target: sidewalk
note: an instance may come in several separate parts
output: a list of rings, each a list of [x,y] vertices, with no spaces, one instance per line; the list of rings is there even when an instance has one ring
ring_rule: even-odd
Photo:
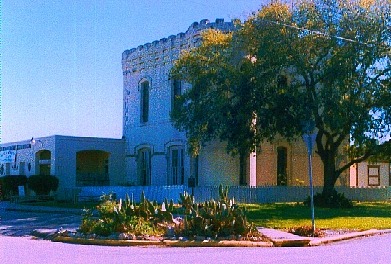
[[[57,230],[53,229],[42,229],[34,230],[32,235],[37,237],[49,239],[56,242],[62,242],[71,243],[93,245],[130,246],[161,246],[184,247],[272,247],[294,247],[317,246],[339,241],[368,236],[391,233],[391,229],[383,230],[368,230],[361,232],[354,232],[346,234],[327,237],[303,237],[279,230],[268,228],[258,227],[259,232],[272,242],[233,241],[211,241],[207,240],[203,241],[164,240],[162,241],[120,240],[106,239],[108,240],[96,239],[90,239],[62,236],[57,236]],[[62,208],[42,206],[36,206],[8,203],[1,203],[2,210],[29,212],[56,213],[73,214],[80,215],[83,211],[82,209]]]
[[[270,239],[275,247],[287,247],[310,246],[317,246],[339,241],[347,240],[355,238],[391,233],[391,229],[381,230],[372,229],[360,232],[354,232],[341,235],[332,236],[328,237],[303,237],[275,229],[263,228],[258,228],[258,231]]]

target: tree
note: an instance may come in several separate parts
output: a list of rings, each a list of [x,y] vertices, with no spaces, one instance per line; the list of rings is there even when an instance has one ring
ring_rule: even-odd
[[[187,90],[184,94],[175,100],[176,106],[171,114],[174,123],[177,128],[186,131],[191,151],[194,155],[198,155],[203,144],[214,139],[219,139],[228,143],[227,150],[233,154],[239,154],[241,167],[240,183],[245,184],[245,171],[247,154],[254,149],[254,141],[257,136],[254,125],[255,112],[253,106],[257,97],[249,76],[252,69],[246,62],[238,64],[241,59],[232,45],[232,33],[223,33],[213,29],[202,33],[203,41],[201,46],[182,55],[175,65],[171,72],[173,78],[180,79],[192,84],[192,89]]]
[[[184,55],[173,68],[173,75],[190,83],[193,87],[179,100],[180,108],[171,115],[177,127],[188,131],[189,138],[198,144],[214,138],[228,141],[231,154],[237,150],[252,151],[264,140],[272,140],[277,135],[289,138],[299,137],[303,132],[303,121],[313,120],[318,133],[316,139],[317,152],[324,164],[324,182],[323,195],[327,197],[332,194],[338,177],[353,164],[381,155],[390,157],[391,103],[391,1],[301,0],[292,7],[277,1],[263,7],[225,39],[224,45],[209,37],[209,31],[200,47]],[[349,154],[349,159],[340,159],[341,154],[345,156]],[[212,33],[218,37],[223,33]],[[232,124],[238,125],[233,130]]]

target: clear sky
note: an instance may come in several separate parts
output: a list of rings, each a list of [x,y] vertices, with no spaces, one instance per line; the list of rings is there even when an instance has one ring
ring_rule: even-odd
[[[1,0],[1,69],[1,143],[11,142],[52,135],[86,136],[122,138],[122,80],[121,57],[123,51],[171,35],[186,31],[192,22],[207,19],[213,21],[217,18],[223,18],[228,21],[234,18],[244,19],[268,0],[32,0]]]

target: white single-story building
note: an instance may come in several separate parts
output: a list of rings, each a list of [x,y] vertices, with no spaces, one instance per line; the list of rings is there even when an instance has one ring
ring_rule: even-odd
[[[351,166],[350,171],[350,187],[371,187],[390,186],[391,184],[390,163],[386,162],[370,163],[372,162],[365,161]]]
[[[55,175],[59,180],[59,188],[57,192],[58,196],[65,196],[70,195],[68,191],[77,187],[88,186],[120,185],[125,183],[125,142],[121,139],[65,136],[55,135],[54,136],[35,138],[28,140],[17,142],[1,144],[0,151],[0,177],[7,175],[25,175],[27,176],[40,174],[43,175]]]

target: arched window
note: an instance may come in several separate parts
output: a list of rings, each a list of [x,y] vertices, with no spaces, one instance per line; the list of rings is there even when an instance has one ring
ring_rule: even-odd
[[[173,146],[169,148],[169,177],[168,181],[169,185],[183,185],[184,183],[184,150],[183,146]]]
[[[172,89],[171,106],[171,111],[173,111],[175,109],[176,105],[176,99],[180,96],[182,95],[182,81],[180,80],[173,80],[172,85]]]
[[[277,150],[277,186],[287,186],[287,148],[285,147],[278,147]]]
[[[140,102],[140,115],[141,113],[140,119],[141,123],[145,123],[148,122],[149,114],[149,95],[150,85],[148,81],[146,80],[140,84],[141,99]]]
[[[109,161],[110,153],[100,150],[84,150],[76,152],[76,186],[105,186],[110,185],[109,165]]]
[[[34,155],[36,155],[35,168],[35,172],[36,174],[45,175],[50,175],[51,171],[51,151],[47,150],[41,150]]]

